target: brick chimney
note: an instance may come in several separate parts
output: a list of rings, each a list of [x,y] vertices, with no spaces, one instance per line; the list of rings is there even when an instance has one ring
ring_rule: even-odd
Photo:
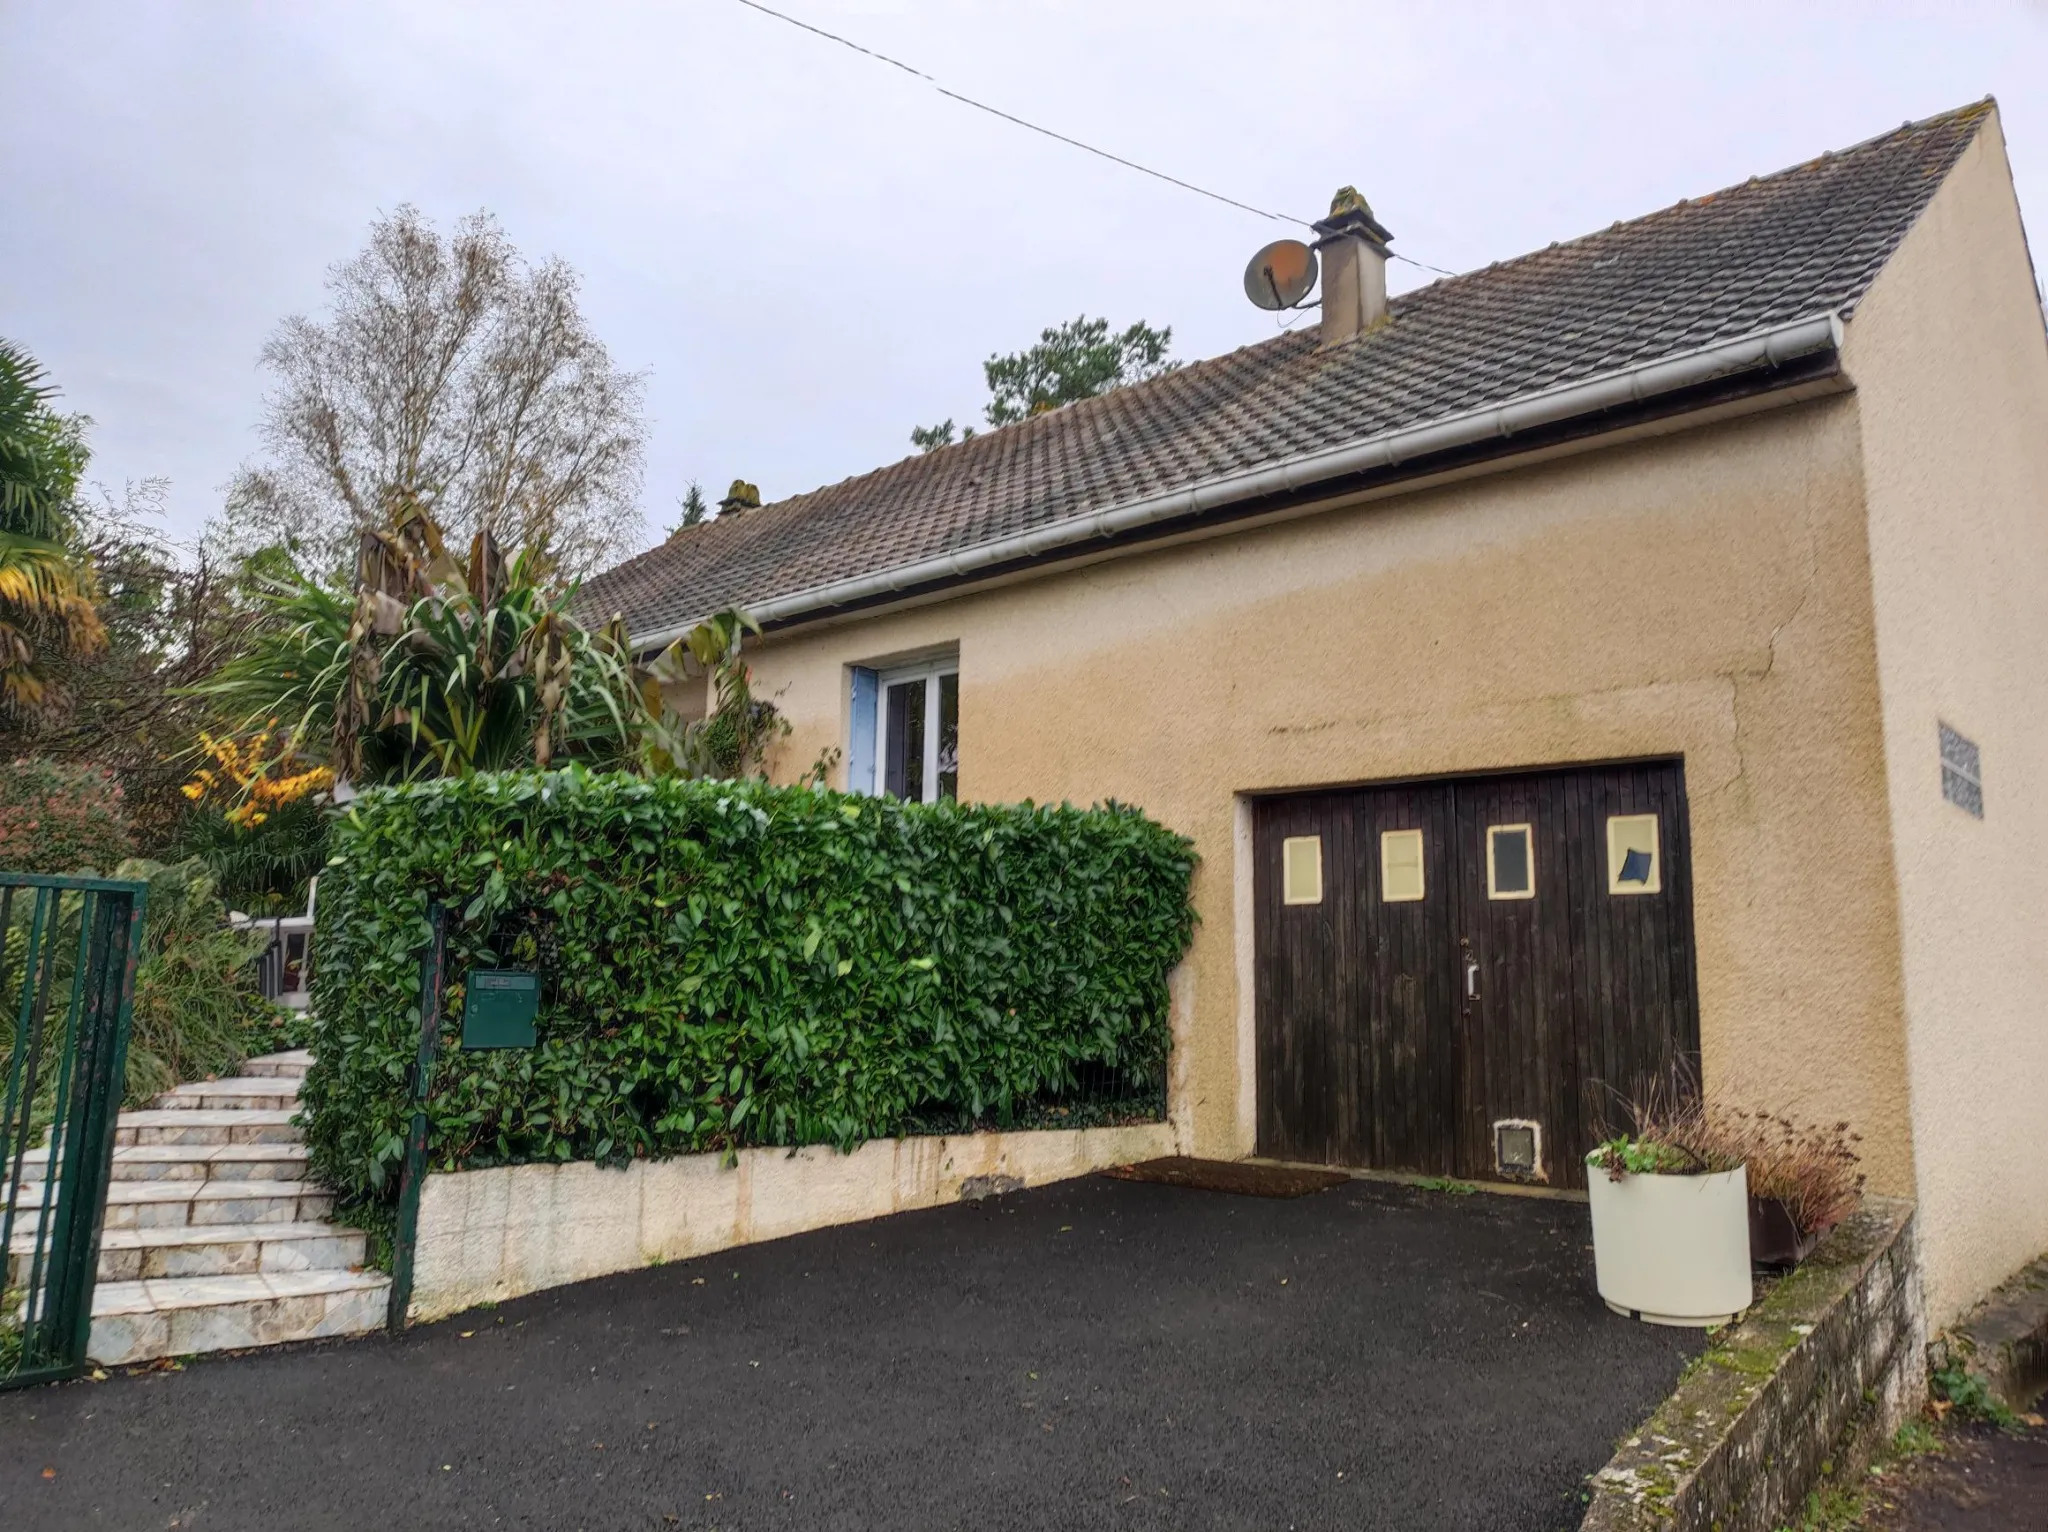
[[[1334,195],[1329,216],[1315,225],[1322,264],[1321,346],[1325,348],[1349,343],[1389,321],[1385,273],[1392,234],[1375,219],[1368,203],[1354,188],[1346,186]]]
[[[735,479],[724,498],[718,503],[719,517],[728,518],[740,515],[749,510],[758,508],[761,504],[760,492],[756,486],[744,480]]]

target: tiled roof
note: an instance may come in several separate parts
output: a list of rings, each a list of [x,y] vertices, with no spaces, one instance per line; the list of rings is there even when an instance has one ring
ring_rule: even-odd
[[[1115,505],[1490,405],[1832,310],[1847,317],[1993,107],[1988,99],[1782,171],[1393,299],[1394,322],[1349,345],[1318,351],[1315,325],[833,485],[692,529],[588,582],[577,606],[594,617],[623,611],[635,636],[651,636],[716,611],[908,564]]]

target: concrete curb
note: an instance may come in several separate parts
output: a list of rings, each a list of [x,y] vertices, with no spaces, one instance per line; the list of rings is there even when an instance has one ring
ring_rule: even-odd
[[[1993,1398],[2013,1411],[2027,1410],[2048,1386],[2048,1256],[2042,1256],[2008,1279],[1930,1347],[1930,1365],[1941,1371],[1957,1360],[1982,1380]]]
[[[1856,1474],[1925,1397],[1925,1321],[1911,1203],[1871,1198],[1832,1233],[1797,1271],[1775,1283],[1741,1321],[1719,1333],[1669,1396],[1593,1479],[1592,1497],[1581,1528],[1589,1532],[1767,1532],[1796,1520],[1809,1494],[1824,1480]]]

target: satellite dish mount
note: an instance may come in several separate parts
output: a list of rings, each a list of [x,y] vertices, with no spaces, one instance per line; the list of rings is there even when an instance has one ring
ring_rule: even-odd
[[[1318,237],[1312,245],[1290,239],[1274,241],[1255,253],[1245,271],[1244,286],[1247,297],[1259,308],[1271,311],[1303,308],[1319,277],[1319,252],[1332,249],[1332,280],[1343,286],[1348,271],[1355,275],[1354,247],[1362,245],[1377,261],[1373,274],[1380,318],[1385,314],[1383,273],[1392,234],[1376,220],[1366,199],[1348,185],[1334,195],[1329,216],[1311,226]]]

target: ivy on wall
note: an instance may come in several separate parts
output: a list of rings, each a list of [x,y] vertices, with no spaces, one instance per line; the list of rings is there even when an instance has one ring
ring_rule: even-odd
[[[594,774],[574,768],[453,779],[367,793],[335,823],[335,856],[321,880],[313,984],[321,1035],[303,1093],[313,1171],[353,1201],[394,1196],[409,1112],[408,1070],[418,1048],[420,969],[431,898],[449,908],[448,986],[430,1108],[429,1160],[437,1169],[584,1158],[607,1162],[755,1145],[854,1144],[947,1112],[997,1119],[1090,1073],[1156,1089],[1169,1047],[1167,977],[1191,938],[1192,843],[1126,807],[910,805],[807,788]],[[536,970],[542,999],[534,1049],[462,1052],[463,978],[473,966]]]

